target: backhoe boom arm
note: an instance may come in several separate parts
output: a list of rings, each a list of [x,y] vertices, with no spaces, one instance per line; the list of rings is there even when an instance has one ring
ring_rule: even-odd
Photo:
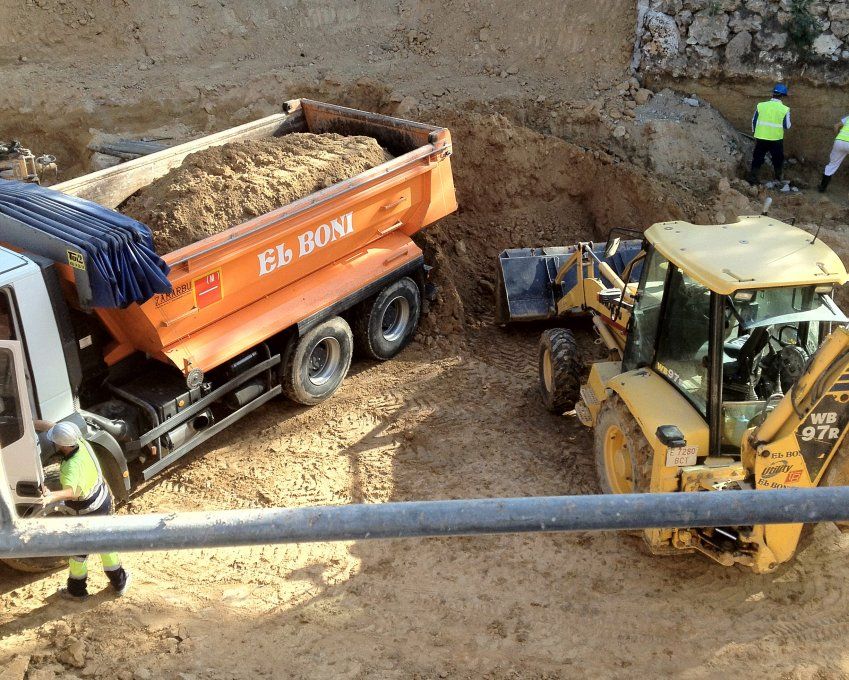
[[[746,446],[749,454],[756,456],[754,466],[757,488],[779,488],[817,485],[830,464],[849,427],[849,329],[839,326],[828,337],[815,354],[802,375],[760,426],[752,431]]]

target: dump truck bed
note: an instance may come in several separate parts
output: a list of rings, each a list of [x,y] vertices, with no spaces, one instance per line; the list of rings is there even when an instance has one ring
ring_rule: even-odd
[[[303,99],[285,102],[283,112],[110,168],[55,185],[53,189],[115,209],[134,193],[181,164],[186,155],[225,143],[303,132],[372,136],[396,158],[313,194],[173,252],[159,254],[170,268],[169,278],[174,291],[122,309],[97,308],[93,309],[115,339],[105,358],[111,365],[137,350],[171,361],[186,373],[195,367],[205,372],[292,325],[308,323],[318,310],[332,307],[347,296],[421,260],[421,252],[409,238],[412,233],[457,209],[450,163],[451,141],[448,129]],[[81,275],[79,269],[63,266],[63,274],[69,283]]]

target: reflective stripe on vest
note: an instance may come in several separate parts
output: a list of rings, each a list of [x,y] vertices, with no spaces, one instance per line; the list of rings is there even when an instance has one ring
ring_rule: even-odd
[[[845,122],[842,128],[837,136],[837,140],[849,142],[849,117],[847,117]]]
[[[755,128],[754,137],[758,139],[773,141],[783,140],[784,136],[784,121],[786,116],[790,109],[779,101],[768,101],[759,103],[757,107],[758,117]]]

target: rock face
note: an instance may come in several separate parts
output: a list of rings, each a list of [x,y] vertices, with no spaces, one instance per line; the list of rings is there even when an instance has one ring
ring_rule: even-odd
[[[646,15],[645,24],[650,41],[646,45],[647,53],[654,58],[664,59],[678,55],[680,39],[679,28],[674,18],[661,12],[652,11]]]
[[[727,43],[730,35],[729,18],[726,13],[713,13],[709,10],[702,10],[695,15],[692,23],[689,28],[689,33],[687,39],[687,44],[711,47],[717,47]]]
[[[725,51],[725,58],[727,66],[730,70],[737,72],[742,71],[745,67],[746,60],[752,53],[752,34],[746,31],[742,31],[735,36],[728,44]]]
[[[698,78],[717,76],[751,76],[753,72],[768,78],[784,79],[804,66],[807,77],[838,84],[849,84],[849,0],[820,0],[808,3],[782,0],[643,0],[647,6],[639,42],[640,69],[644,71],[667,74],[675,77]]]

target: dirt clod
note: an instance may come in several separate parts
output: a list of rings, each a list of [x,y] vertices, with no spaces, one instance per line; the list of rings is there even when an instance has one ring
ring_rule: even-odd
[[[86,663],[86,654],[87,648],[85,642],[75,638],[69,637],[65,648],[57,657],[59,661],[66,665],[78,668],[84,667]]]
[[[294,133],[278,138],[237,142],[207,149],[187,156],[181,165],[143,189],[125,203],[122,212],[151,227],[157,251],[163,254],[183,247],[292,202],[383,163],[392,157],[371,137],[331,134]]]

